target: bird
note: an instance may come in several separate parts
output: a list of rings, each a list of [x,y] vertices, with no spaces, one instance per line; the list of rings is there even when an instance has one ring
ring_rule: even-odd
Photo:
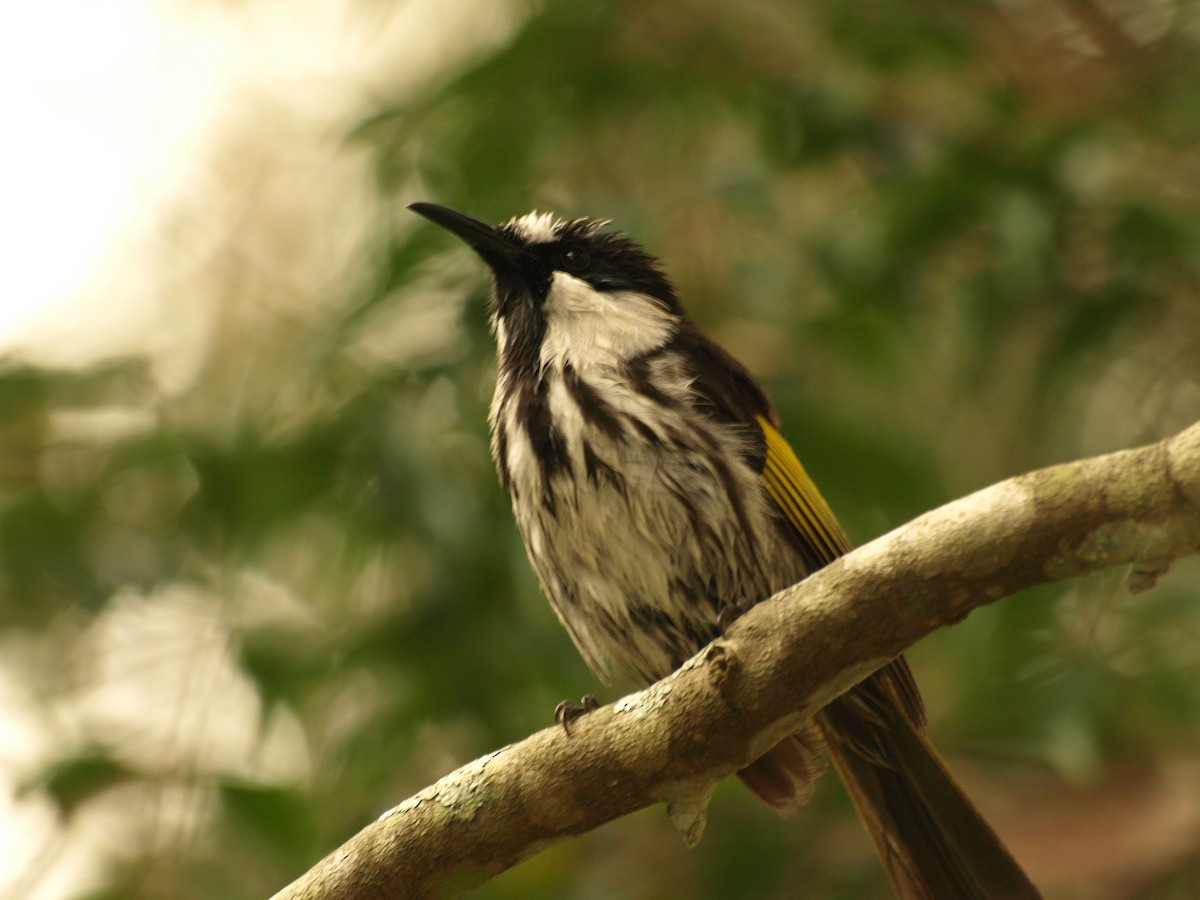
[[[745,366],[699,330],[683,307],[662,262],[604,221],[534,212],[494,225],[442,205],[417,201],[408,208],[458,237],[480,257],[492,274],[489,316],[497,347],[497,374],[489,416],[492,455],[539,583],[583,659],[603,682],[620,672],[646,684],[662,679],[716,638],[740,612],[806,577],[851,549],[849,539],[787,440],[771,399]],[[899,898],[1034,898],[1041,895],[955,780],[926,736],[923,702],[906,659],[898,657],[820,711],[810,723],[737,773],[750,790],[781,816],[791,815],[808,799],[828,753],[869,834],[895,893]],[[556,716],[568,733],[572,720],[598,706],[590,695],[581,707],[561,703]]]

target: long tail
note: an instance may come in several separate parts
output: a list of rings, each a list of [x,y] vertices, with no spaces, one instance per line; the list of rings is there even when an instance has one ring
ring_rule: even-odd
[[[895,675],[907,676],[907,669],[881,672],[825,708],[817,718],[835,766],[872,839],[897,897],[906,900],[1030,900],[1042,896],[964,793],[921,731],[920,713],[895,694]],[[796,746],[811,747],[811,738],[793,736],[739,774],[744,782],[778,812],[789,815],[807,797],[814,768],[810,755],[797,755]]]

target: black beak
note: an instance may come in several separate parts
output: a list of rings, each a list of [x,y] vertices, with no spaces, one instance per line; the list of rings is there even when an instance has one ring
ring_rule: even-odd
[[[492,225],[447,207],[431,203],[418,202],[409,204],[408,208],[451,232],[468,244],[492,269],[505,268],[520,271],[532,256],[527,248]]]

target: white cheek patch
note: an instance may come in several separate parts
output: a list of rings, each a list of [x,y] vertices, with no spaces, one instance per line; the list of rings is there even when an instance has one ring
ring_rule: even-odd
[[[554,273],[544,308],[547,328],[541,350],[540,360],[543,367],[554,367],[569,362],[581,372],[596,367],[613,367],[665,344],[675,332],[677,317],[666,311],[651,297],[634,291],[610,292],[598,291],[585,281],[560,271]]]

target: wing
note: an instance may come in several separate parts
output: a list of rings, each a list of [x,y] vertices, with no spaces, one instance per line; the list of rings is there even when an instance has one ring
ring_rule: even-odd
[[[768,397],[746,369],[726,351],[691,327],[685,327],[676,338],[676,349],[695,364],[693,388],[713,417],[742,429],[746,436],[745,460],[760,476],[764,487],[781,512],[779,524],[811,573],[849,550],[852,546],[833,513],[781,432],[779,418]]]
[[[766,455],[760,477],[768,493],[783,512],[787,519],[825,565],[851,549],[850,541],[828,505],[789,444],[775,426],[760,414],[756,420],[765,437]]]
[[[787,441],[772,423],[760,415],[756,420],[765,437],[766,457],[760,477],[767,491],[801,539],[820,559],[817,568],[850,551],[852,545],[837,519]],[[881,669],[874,678],[860,686],[860,692],[890,691],[915,728],[920,729],[924,724],[924,710],[919,691],[905,659],[900,657]]]
[[[747,430],[746,460],[760,475],[761,483],[781,513],[778,523],[811,573],[846,553],[853,547],[843,528],[780,430],[779,417],[762,388],[736,359],[693,327],[683,329],[676,339],[680,351],[696,362],[694,389],[717,418]],[[903,656],[881,669],[874,689],[889,690],[916,728],[924,727],[924,712],[918,689]]]

